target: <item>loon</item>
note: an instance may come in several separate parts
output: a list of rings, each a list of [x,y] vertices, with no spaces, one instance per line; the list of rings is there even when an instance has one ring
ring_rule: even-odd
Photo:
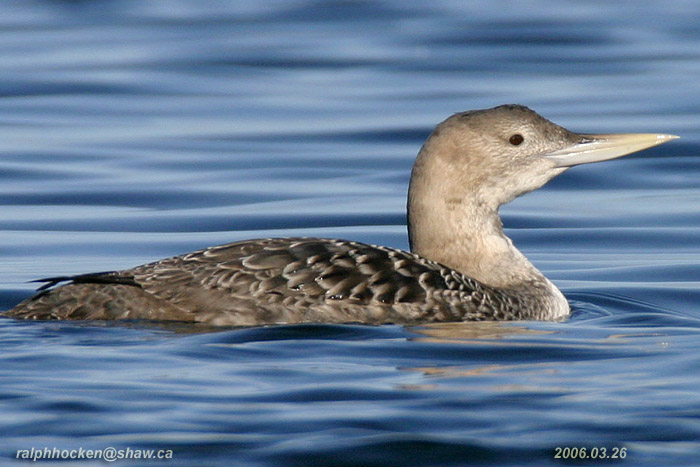
[[[403,324],[454,321],[491,320],[562,320],[571,312],[565,296],[513,244],[505,234],[498,213],[499,206],[540,187],[572,166],[612,159],[666,142],[678,136],[662,134],[577,134],[555,124],[520,104],[456,113],[438,125],[421,148],[412,170],[407,203],[410,252],[345,240],[317,238],[271,238],[242,241],[209,248],[120,271],[47,278],[38,293],[4,313],[9,317],[43,320],[147,320],[204,323],[216,326],[249,326],[270,324],[327,323]]]

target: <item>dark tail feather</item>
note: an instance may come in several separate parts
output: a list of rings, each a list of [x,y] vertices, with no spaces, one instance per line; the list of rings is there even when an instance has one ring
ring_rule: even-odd
[[[37,289],[37,292],[42,292],[55,286],[63,282],[67,282],[75,284],[118,284],[129,285],[141,288],[140,284],[136,282],[133,276],[123,276],[114,271],[109,271],[105,272],[93,273],[70,276],[59,276],[39,279],[30,281],[37,283],[45,283]]]

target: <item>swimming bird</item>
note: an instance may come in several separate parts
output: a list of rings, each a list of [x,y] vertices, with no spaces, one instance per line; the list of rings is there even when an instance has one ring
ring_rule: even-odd
[[[521,105],[507,105],[488,109],[456,113],[438,125],[421,148],[412,170],[407,205],[410,252],[346,240],[315,238],[271,238],[242,241],[201,250],[120,271],[43,279],[39,292],[5,313],[10,317],[33,319],[115,320],[134,319],[179,321],[238,326],[309,322],[374,324],[482,320],[561,320],[571,312],[565,296],[513,244],[504,232],[497,210],[503,204],[540,187],[572,166],[616,158],[678,138],[667,134],[577,134],[553,123]]]

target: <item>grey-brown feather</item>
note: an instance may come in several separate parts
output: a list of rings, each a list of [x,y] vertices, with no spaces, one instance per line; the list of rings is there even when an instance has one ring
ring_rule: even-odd
[[[210,248],[121,271],[101,274],[101,280],[91,283],[86,279],[44,291],[24,301],[8,312],[9,316],[36,319],[146,319],[202,322],[217,325],[246,325],[280,323],[326,322],[398,323],[521,318],[528,299],[522,292],[511,294],[506,290],[495,290],[440,264],[401,250],[341,240],[310,238],[248,240]]]

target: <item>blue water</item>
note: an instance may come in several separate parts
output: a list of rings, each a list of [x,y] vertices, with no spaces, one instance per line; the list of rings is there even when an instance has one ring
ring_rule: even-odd
[[[700,440],[700,6],[691,1],[475,2],[186,0],[46,1],[4,2],[0,23],[0,309],[7,309],[33,292],[35,278],[123,268],[210,245],[254,237],[302,235],[336,237],[407,248],[404,213],[407,184],[413,158],[433,126],[453,112],[508,103],[526,104],[557,123],[580,132],[660,132],[680,135],[682,139],[625,159],[571,169],[546,187],[501,209],[513,241],[569,296],[575,311],[566,323],[462,323],[421,327],[308,325],[216,330],[187,326],[101,323],[0,321],[0,464],[9,463],[19,448],[172,449],[172,461],[118,461],[122,465],[556,465],[556,447],[625,448],[627,465],[696,465]]]

